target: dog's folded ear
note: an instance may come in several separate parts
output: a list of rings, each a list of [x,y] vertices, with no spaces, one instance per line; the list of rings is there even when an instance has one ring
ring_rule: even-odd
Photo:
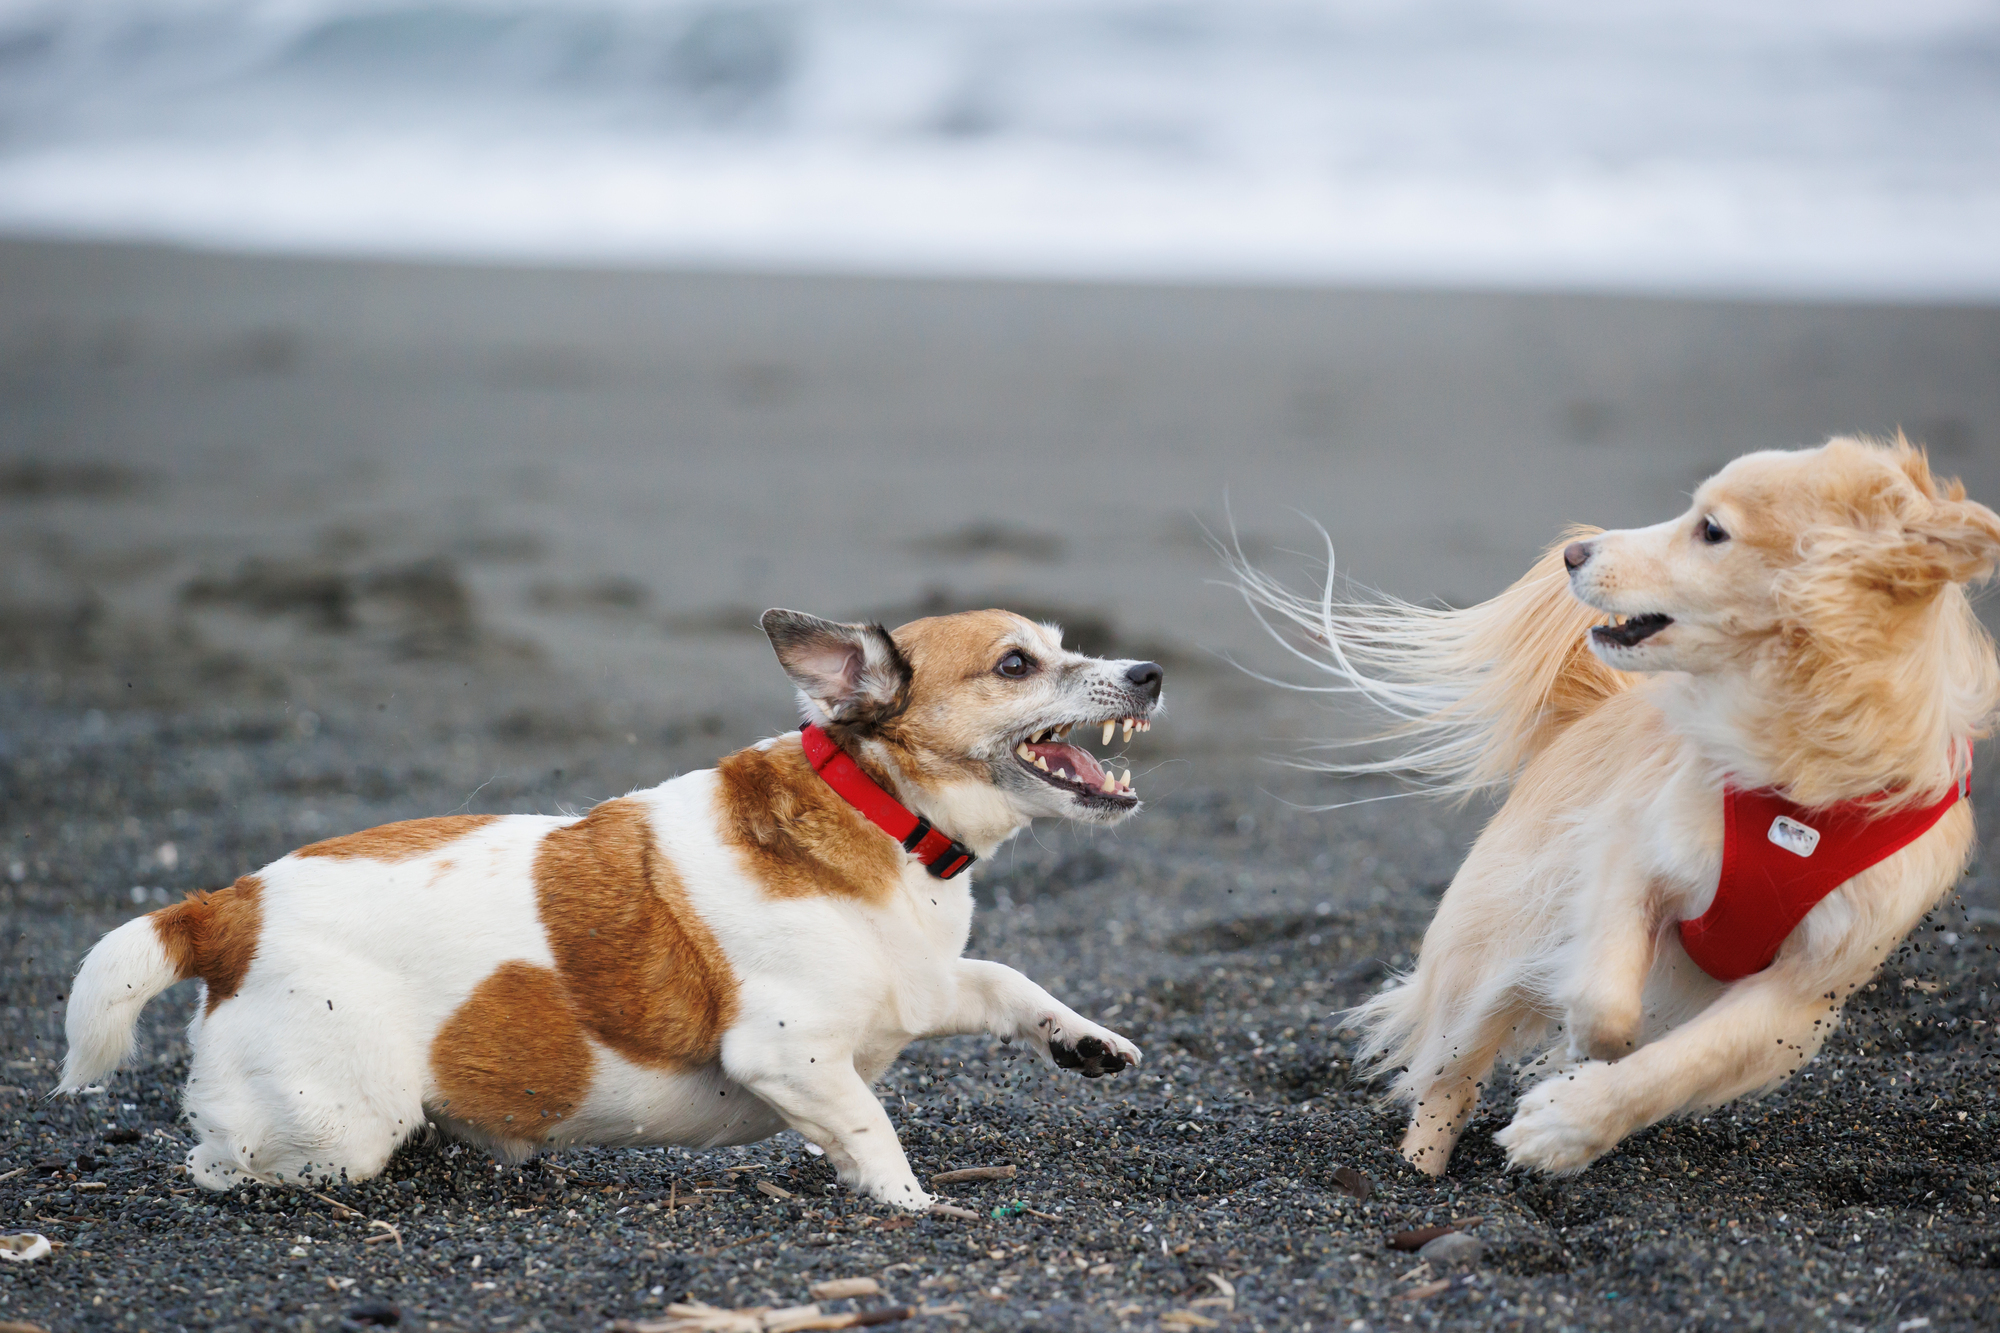
[[[1991,577],[2000,566],[2000,516],[1984,505],[1960,497],[1933,501],[1926,512],[1911,518],[1905,529],[1915,547],[1921,551],[1918,573],[1933,584],[1978,582]]]
[[[910,664],[882,625],[840,623],[776,607],[765,612],[759,621],[772,643],[782,666],[804,696],[832,721],[855,726],[876,725],[901,713],[907,706],[912,674]]]

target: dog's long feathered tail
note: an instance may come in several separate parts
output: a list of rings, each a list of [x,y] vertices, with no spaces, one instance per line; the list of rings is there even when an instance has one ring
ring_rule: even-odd
[[[1508,782],[1564,729],[1606,700],[1632,686],[1636,678],[1603,666],[1587,649],[1588,629],[1610,618],[1571,596],[1562,546],[1597,529],[1572,529],[1517,582],[1487,602],[1462,609],[1427,608],[1381,595],[1354,592],[1336,578],[1329,542],[1327,575],[1316,598],[1297,595],[1232,552],[1231,564],[1238,586],[1265,627],[1298,657],[1333,678],[1330,684],[1297,687],[1357,698],[1387,716],[1389,724],[1346,744],[1370,746],[1378,757],[1319,765],[1339,774],[1402,774],[1433,793],[1464,797]],[[1464,971],[1481,967],[1480,958],[1425,957],[1422,966],[1350,1011],[1347,1018],[1367,1034],[1357,1056],[1376,1071],[1399,1069],[1391,1096],[1415,1102],[1426,1084],[1460,1055],[1442,1033],[1466,1031],[1470,1015],[1496,1010],[1496,997],[1520,980],[1505,968],[1474,979]],[[1449,972],[1451,993],[1465,997],[1462,1013],[1453,1013],[1441,980]]]
[[[1515,584],[1486,602],[1462,609],[1431,608],[1353,589],[1336,575],[1330,540],[1326,578],[1315,597],[1295,593],[1233,551],[1225,555],[1241,592],[1265,628],[1296,656],[1332,678],[1332,683],[1290,687],[1359,699],[1387,717],[1389,724],[1369,735],[1336,744],[1370,746],[1378,757],[1317,765],[1328,771],[1351,774],[1392,773],[1414,778],[1428,791],[1462,797],[1507,782],[1563,729],[1634,680],[1601,664],[1587,649],[1587,630],[1610,619],[1571,596],[1561,547],[1598,529],[1578,528],[1568,533]]]

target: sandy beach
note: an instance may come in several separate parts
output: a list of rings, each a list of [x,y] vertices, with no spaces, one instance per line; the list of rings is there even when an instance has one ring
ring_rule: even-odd
[[[50,1261],[0,1265],[0,1318],[56,1329],[332,1329],[393,1304],[404,1329],[600,1329],[679,1301],[796,1305],[825,1277],[870,1276],[925,1329],[1749,1328],[1988,1328],[2000,1289],[2000,1102],[1995,1089],[2000,881],[1986,862],[1884,973],[1807,1075],[1774,1096],[1640,1135],[1575,1181],[1510,1178],[1493,1143],[1512,1093],[1484,1108],[1446,1180],[1422,1180],[1392,1154],[1397,1121],[1352,1074],[1338,1013],[1407,959],[1483,812],[1408,800],[1312,811],[1388,791],[1274,764],[1340,725],[1315,702],[1239,671],[1286,669],[1222,577],[1216,538],[1303,582],[1323,567],[1322,523],[1354,578],[1408,598],[1468,602],[1499,591],[1571,522],[1624,526],[1674,514],[1698,479],[1738,452],[1904,428],[1981,500],[2000,503],[2000,308],[1661,300],[1589,295],[1138,286],[412,265],[13,240],[0,242],[0,1125],[0,1221],[63,1243]],[[840,1193],[797,1138],[713,1154],[583,1151],[508,1170],[439,1142],[413,1145],[381,1180],[328,1194],[193,1195],[176,1175],[187,986],[152,1006],[142,1066],[77,1102],[50,1102],[68,976],[104,929],[187,890],[214,887],[314,838],[418,814],[580,809],[790,727],[791,694],[754,620],[766,605],[894,622],[934,611],[996,604],[1061,621],[1081,647],[1166,663],[1168,719],[1132,751],[1147,811],[1110,836],[1037,828],[984,873],[972,951],[1017,965],[1149,1051],[1144,1073],[1086,1085],[985,1040],[914,1046],[882,1088],[918,1173],[1012,1163],[1017,1177],[946,1191],[979,1218],[897,1221]],[[1486,1249],[1468,1272],[1423,1271],[1386,1236],[1457,1219]],[[1990,822],[1997,798],[1983,752],[1974,800]]]

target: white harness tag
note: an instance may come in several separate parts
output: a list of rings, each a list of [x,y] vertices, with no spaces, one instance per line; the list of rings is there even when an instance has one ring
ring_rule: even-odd
[[[1803,858],[1808,858],[1813,854],[1821,835],[1817,830],[1785,816],[1781,815],[1774,818],[1767,835],[1770,842]]]

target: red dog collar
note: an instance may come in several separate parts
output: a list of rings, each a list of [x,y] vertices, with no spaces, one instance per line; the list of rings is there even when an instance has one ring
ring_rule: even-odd
[[[937,878],[950,879],[966,870],[977,858],[972,851],[932,827],[928,821],[909,810],[869,777],[825,731],[809,722],[800,729],[804,752],[815,771],[844,799],[877,826],[895,838]]]
[[[1721,873],[1713,903],[1701,917],[1679,923],[1681,941],[1690,958],[1715,980],[1731,982],[1769,967],[1782,944],[1813,907],[1849,879],[1903,849],[1932,828],[1958,801],[1969,796],[1970,755],[1964,773],[1949,794],[1931,806],[1880,813],[1865,799],[1809,810],[1765,790],[1724,789],[1725,825]]]

